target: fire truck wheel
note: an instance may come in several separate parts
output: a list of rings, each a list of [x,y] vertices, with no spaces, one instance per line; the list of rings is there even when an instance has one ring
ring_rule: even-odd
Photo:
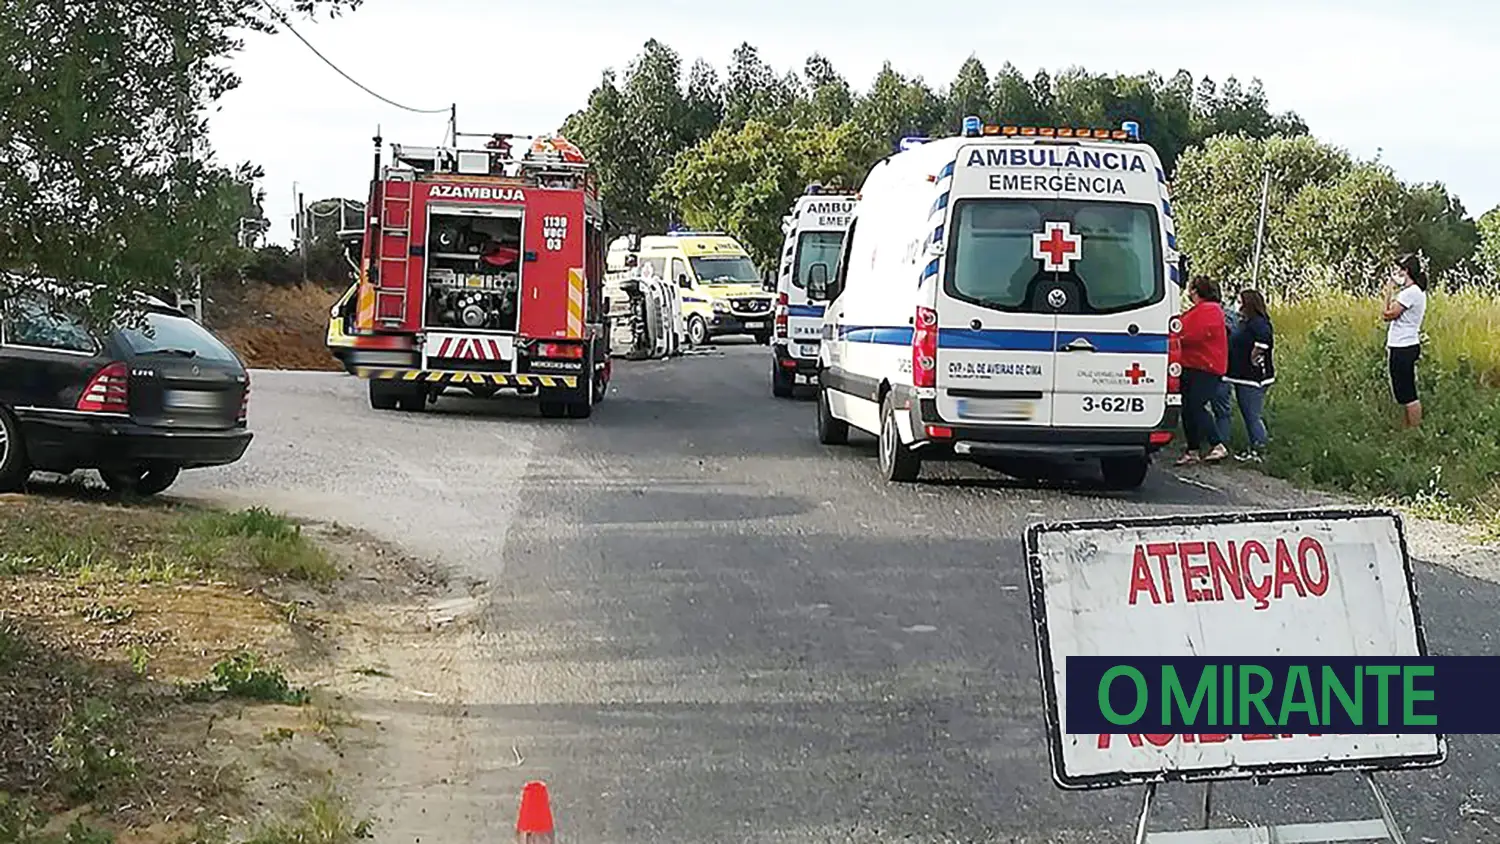
[[[399,395],[390,385],[372,378],[369,382],[369,400],[372,408],[378,410],[395,410],[398,404]]]
[[[539,404],[540,415],[545,418],[563,418],[567,412],[567,405],[563,402],[552,400],[541,400]]]
[[[707,344],[708,338],[708,329],[706,324],[702,317],[697,315],[692,315],[689,319],[687,325],[687,329],[689,344],[694,347],[701,347]]]
[[[586,402],[574,402],[566,405],[566,417],[576,419],[585,419],[590,417],[592,413],[592,403]]]
[[[423,387],[400,395],[398,402],[400,410],[411,413],[424,411],[427,404],[427,395]]]

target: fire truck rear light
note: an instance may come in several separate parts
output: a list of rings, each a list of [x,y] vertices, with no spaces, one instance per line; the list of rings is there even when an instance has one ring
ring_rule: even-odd
[[[544,343],[539,346],[537,356],[544,358],[582,359],[585,351],[581,345],[574,344]]]
[[[92,377],[83,391],[76,405],[76,409],[83,412],[116,413],[125,414],[129,412],[128,399],[128,386],[129,372],[124,362],[113,362],[104,367]]]
[[[926,435],[931,438],[950,439],[954,436],[951,428],[945,426],[927,425],[925,427]]]
[[[1173,438],[1173,432],[1165,430],[1151,432],[1149,436],[1149,442],[1153,445],[1164,445],[1170,443]]]

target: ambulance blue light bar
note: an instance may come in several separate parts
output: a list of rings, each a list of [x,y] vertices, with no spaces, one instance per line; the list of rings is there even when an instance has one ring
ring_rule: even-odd
[[[980,134],[986,136],[1061,138],[1092,139],[1097,140],[1139,140],[1139,129],[1138,124],[1134,136],[1125,128],[1118,129],[1023,126],[987,124],[982,126]]]
[[[906,151],[914,147],[928,142],[930,138],[923,136],[910,136],[901,138],[898,145],[899,151]]]
[[[983,122],[980,117],[971,115],[964,118],[962,125],[962,133],[964,137],[976,137],[981,134],[983,127]]]
[[[714,231],[700,231],[675,230],[667,232],[667,236],[674,237],[722,236],[726,236],[724,232]]]

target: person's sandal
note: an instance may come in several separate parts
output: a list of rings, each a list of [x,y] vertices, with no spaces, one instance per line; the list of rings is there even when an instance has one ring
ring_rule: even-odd
[[[1203,458],[1207,462],[1217,462],[1224,459],[1229,456],[1229,452],[1223,444],[1218,444]]]
[[[1192,465],[1201,462],[1201,458],[1195,453],[1190,451],[1185,453],[1175,461],[1174,466],[1183,466]]]

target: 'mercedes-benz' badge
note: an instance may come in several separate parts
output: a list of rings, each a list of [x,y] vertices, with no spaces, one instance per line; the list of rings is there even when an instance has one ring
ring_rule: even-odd
[[[1059,288],[1053,288],[1047,295],[1047,301],[1049,305],[1055,309],[1062,308],[1067,302],[1067,295],[1065,291]]]

